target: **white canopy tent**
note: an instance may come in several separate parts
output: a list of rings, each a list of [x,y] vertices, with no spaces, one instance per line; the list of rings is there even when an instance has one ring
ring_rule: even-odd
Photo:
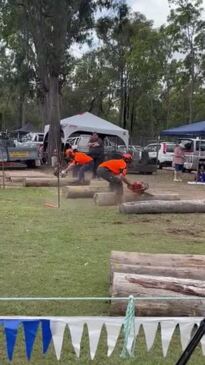
[[[129,142],[129,134],[127,130],[123,129],[116,125],[96,116],[94,114],[87,112],[80,114],[67,118],[61,120],[61,127],[64,134],[64,144],[68,138],[72,136],[75,133],[91,133],[95,132],[107,136],[113,136],[118,137],[127,147]],[[49,130],[49,125],[45,125],[44,136],[46,136]]]

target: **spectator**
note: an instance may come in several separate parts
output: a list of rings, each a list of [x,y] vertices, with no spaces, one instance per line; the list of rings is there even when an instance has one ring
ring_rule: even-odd
[[[96,178],[97,176],[97,168],[101,162],[102,163],[104,160],[104,145],[103,141],[99,136],[97,133],[93,133],[93,135],[91,136],[88,144],[89,148],[89,154],[93,159],[94,163],[93,172],[93,178]]]
[[[177,182],[181,182],[182,180],[182,174],[184,166],[185,158],[185,146],[181,143],[177,145],[176,146],[174,150],[173,162],[174,172],[174,181]]]
[[[203,164],[199,165],[199,166],[196,176],[196,182],[200,182],[205,183],[205,169]]]

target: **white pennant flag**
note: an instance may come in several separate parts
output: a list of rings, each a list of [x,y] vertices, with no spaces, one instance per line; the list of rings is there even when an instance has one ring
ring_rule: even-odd
[[[163,356],[166,357],[168,351],[169,345],[171,341],[173,334],[174,333],[177,322],[175,321],[162,321],[160,322],[161,326],[161,336],[162,344]]]
[[[202,353],[204,357],[205,355],[205,335],[204,335],[201,340],[200,343],[201,343]]]
[[[185,323],[181,322],[183,323],[179,323],[180,335],[180,337],[182,349],[184,351],[187,346],[188,345],[190,341],[193,328],[194,324],[193,322],[191,323],[189,322]]]
[[[112,321],[105,321],[105,323],[107,334],[107,343],[108,349],[107,356],[110,357],[115,347],[122,327],[123,319],[112,319]]]
[[[101,334],[102,326],[104,322],[102,318],[97,318],[94,320],[89,320],[85,323],[87,323],[88,331],[90,346],[90,355],[92,360],[94,359],[98,344],[99,340]]]
[[[150,322],[144,321],[146,322],[142,322],[143,330],[144,328],[145,339],[148,352],[149,351],[151,350],[152,346],[153,346],[157,331],[158,327],[158,322],[156,321]]]
[[[62,321],[55,321],[51,320],[50,323],[50,328],[51,330],[54,347],[57,359],[60,360],[61,355],[62,347],[63,342],[64,334],[66,323]]]
[[[70,332],[72,344],[75,351],[77,357],[79,358],[80,354],[80,350],[81,342],[84,326],[84,321],[83,319],[79,320],[81,319],[74,321],[68,324]]]

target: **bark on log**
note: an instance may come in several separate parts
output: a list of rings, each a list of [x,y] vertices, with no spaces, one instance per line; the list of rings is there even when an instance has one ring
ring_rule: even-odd
[[[57,178],[53,177],[50,177],[46,178],[26,178],[24,181],[24,186],[29,187],[56,187],[58,183],[58,182]],[[76,185],[76,181],[74,180],[63,179],[65,178],[61,179],[60,180],[60,186]],[[88,181],[84,183],[84,185],[88,185],[89,183]]]
[[[140,194],[140,195],[135,193],[129,192],[124,192],[123,197],[123,202],[144,201],[157,200],[161,200],[172,201],[179,200],[179,195],[177,194],[162,194],[152,195],[148,193]],[[119,201],[115,193],[111,192],[107,193],[96,193],[94,196],[94,200],[96,205],[101,206],[111,206],[119,204]]]
[[[205,281],[198,280],[182,279],[158,276],[154,277],[146,275],[139,275],[119,273],[114,273],[113,281],[112,294],[113,297],[128,297],[129,295],[133,295],[137,297],[162,297],[166,296],[171,297],[177,297],[177,299],[171,300],[166,300],[159,299],[151,301],[141,300],[136,302],[137,316],[205,316]],[[112,301],[111,306],[111,310],[112,314],[123,315],[126,308],[126,302],[120,301]],[[186,300],[185,296],[193,296],[193,300]],[[204,297],[204,300],[200,299],[196,297]]]
[[[62,195],[66,198],[75,198],[93,198],[93,197],[95,193],[100,191],[102,192],[109,191],[109,187],[93,186],[67,186],[62,189]]]
[[[192,200],[170,201],[160,201],[154,200],[152,201],[146,201],[132,202],[124,203],[120,205],[119,210],[121,213],[134,214],[149,214],[170,213],[168,214],[177,213],[182,213],[180,214],[189,213],[205,213],[205,201],[197,200]]]
[[[114,262],[123,264],[134,265],[139,265],[159,267],[162,262],[164,267],[165,266],[179,268],[177,267],[186,268],[186,267],[193,268],[198,268],[205,269],[205,255],[173,254],[157,254],[139,253],[135,252],[117,251],[111,251],[111,265],[113,261]]]

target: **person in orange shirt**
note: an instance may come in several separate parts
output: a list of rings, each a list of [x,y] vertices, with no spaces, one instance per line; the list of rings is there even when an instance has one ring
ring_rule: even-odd
[[[126,177],[127,171],[127,164],[131,162],[132,158],[131,154],[127,153],[128,154],[123,154],[122,159],[115,159],[106,161],[100,164],[97,169],[97,176],[101,178],[102,178],[110,183],[110,190],[115,192],[120,196],[122,196],[123,192],[123,182],[129,186],[133,185],[132,184]]]
[[[69,149],[65,152],[67,158],[71,159],[70,160],[66,169],[64,170],[62,170],[61,175],[63,178],[67,173],[67,172],[72,170],[76,168],[77,166],[77,177],[78,175],[77,181],[79,181],[79,183],[83,183],[85,178],[85,172],[93,169],[93,163],[94,165],[93,158],[82,152],[78,152],[77,150]]]

